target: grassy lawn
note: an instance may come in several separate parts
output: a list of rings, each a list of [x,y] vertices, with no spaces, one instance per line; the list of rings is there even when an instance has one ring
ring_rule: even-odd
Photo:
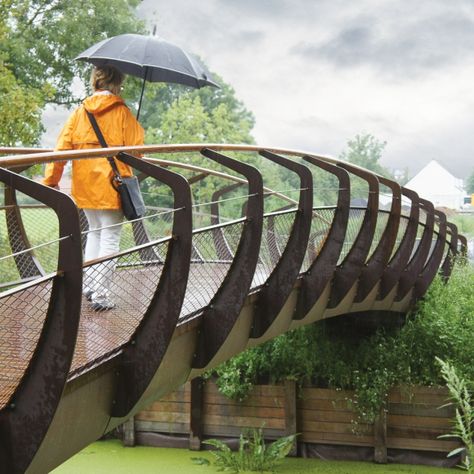
[[[198,453],[182,449],[135,447],[136,448],[124,448],[119,440],[95,442],[53,471],[52,474],[128,474],[132,473],[141,474],[213,474],[219,472],[212,466],[195,465],[191,460],[192,457],[203,457],[212,460],[212,454],[206,451]],[[308,459],[287,458],[276,472],[284,474],[351,474],[355,473],[380,474],[386,473],[399,474],[432,474],[453,472],[453,470],[413,465],[377,465],[370,463],[338,461],[324,461]]]

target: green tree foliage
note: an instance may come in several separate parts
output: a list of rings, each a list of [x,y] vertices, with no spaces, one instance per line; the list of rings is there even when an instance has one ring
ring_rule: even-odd
[[[140,116],[141,121],[147,128],[160,129],[166,113],[168,109],[181,99],[186,98],[192,101],[199,97],[200,105],[207,114],[212,114],[212,112],[220,106],[225,106],[226,110],[229,115],[229,119],[237,126],[241,125],[245,128],[250,127],[249,130],[254,126],[254,118],[252,113],[236,97],[234,89],[213,71],[212,76],[219,85],[219,89],[212,87],[205,87],[198,89],[190,89],[184,86],[170,85],[158,83],[147,84],[145,90]],[[137,102],[138,97],[133,89],[131,96],[126,89],[125,96]],[[253,139],[247,135],[244,143],[253,143]]]
[[[253,116],[237,98],[234,89],[215,74],[212,75],[220,85],[219,89],[209,87],[193,90],[175,85],[157,84],[147,84],[141,111],[140,118],[146,129],[146,142],[152,144],[197,143],[255,143],[251,132],[254,122]],[[232,182],[210,176],[192,186],[195,203],[201,204],[200,212],[209,213],[209,207],[204,204],[213,200],[213,195],[216,190]],[[221,214],[227,216],[240,217],[242,205],[244,204],[248,186],[243,186],[222,197],[226,199],[241,196],[240,199],[223,204]],[[158,155],[160,157],[218,170],[228,173],[229,171],[195,153],[182,154]],[[170,192],[165,187],[151,181],[144,184],[145,191],[155,204],[163,203],[163,196]],[[234,156],[262,168],[262,172],[268,175],[272,184],[280,183],[276,172],[255,155],[250,156]],[[181,172],[190,177],[193,173]]]
[[[340,156],[340,159],[364,168],[386,177],[387,177],[391,174],[380,163],[381,156],[387,142],[382,142],[370,134],[358,134],[352,139],[348,140],[347,146],[347,150],[342,152]]]
[[[85,0],[71,2],[66,0],[2,0],[11,4],[8,10],[8,23],[7,42],[2,45],[2,51],[8,56],[8,67],[19,81],[31,89],[43,90],[48,86],[50,95],[46,100],[56,103],[68,103],[76,101],[71,90],[72,80],[85,70],[82,64],[73,60],[76,55],[99,40],[122,33],[143,31],[144,27],[134,14],[132,9],[138,5],[139,0],[116,0],[112,2],[106,2],[99,0]]]
[[[73,78],[82,75],[88,67],[73,60],[78,53],[97,41],[106,37],[126,32],[134,32],[143,30],[143,25],[135,16],[132,11],[139,2],[135,0],[117,0],[113,2],[105,2],[98,0],[82,0],[78,2],[63,0],[0,0],[0,144],[5,145],[37,145],[42,130],[41,121],[41,113],[47,103],[72,104],[78,102],[72,89]]]
[[[466,184],[466,192],[469,194],[474,194],[474,170],[473,170],[467,179]]]
[[[2,46],[6,44],[8,31],[6,11],[11,5],[10,1],[2,0],[1,6],[0,27],[0,144],[7,146],[12,146],[23,143],[35,143],[41,130],[40,120],[42,99],[37,91],[27,89],[16,79],[14,75],[5,65],[5,59],[8,57],[6,53],[2,51]]]
[[[5,67],[0,63],[0,143],[4,146],[14,146],[24,144],[36,144],[40,133],[42,129],[41,124],[42,100],[41,95],[37,91],[22,87],[21,83],[17,82],[13,74]]]
[[[225,102],[218,103],[208,110],[204,105],[199,95],[193,96],[189,94],[172,102],[169,107],[162,115],[160,128],[147,128],[147,141],[159,143],[250,143],[254,141],[250,131],[253,125],[253,121],[242,119],[237,121],[235,111]]]
[[[370,134],[358,134],[352,139],[348,140],[347,145],[347,149],[341,153],[339,158],[342,160],[374,172],[385,177],[390,177],[390,172],[380,164],[382,154],[387,142],[382,142]],[[368,193],[368,185],[366,181],[354,176],[351,180],[351,198],[357,200],[361,199],[366,200]]]

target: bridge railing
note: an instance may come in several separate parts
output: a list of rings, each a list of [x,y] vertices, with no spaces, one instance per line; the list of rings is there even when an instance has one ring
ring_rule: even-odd
[[[447,278],[457,253],[466,248],[454,225],[446,222],[446,216],[415,194],[384,178],[346,163],[301,152],[236,145],[175,145],[114,148],[51,153],[13,154],[0,158],[0,178],[3,194],[0,204],[0,309],[4,323],[0,328],[0,432],[11,430],[11,443],[19,442],[34,401],[46,396],[48,406],[38,414],[37,428],[20,458],[0,453],[10,465],[21,466],[29,462],[42,441],[59,402],[65,382],[116,356],[120,359],[113,417],[126,416],[137,405],[161,364],[177,326],[196,320],[199,325],[192,365],[198,371],[221,357],[222,348],[227,344],[246,300],[252,293],[254,317],[246,333],[233,342],[234,350],[244,350],[249,340],[262,341],[294,326],[350,312],[385,311],[406,312],[416,299],[422,297],[438,270]],[[121,222],[121,244],[118,253],[83,262],[81,255],[90,232],[85,218],[67,195],[21,176],[32,164],[61,160],[91,159],[119,154],[119,158],[133,167],[140,181],[147,206],[147,214],[139,220]],[[82,274],[93,282],[113,275],[109,291],[117,307],[98,314],[82,294]],[[300,182],[287,189],[271,189],[257,168],[268,170],[272,165]],[[322,175],[332,185],[324,200],[316,183]],[[43,373],[54,371],[53,383],[47,386],[40,379]],[[213,195],[202,196],[199,192],[211,179]],[[292,294],[294,311],[281,312]],[[357,182],[358,195],[351,191],[352,181]],[[135,152],[145,155],[140,160],[129,154]]]

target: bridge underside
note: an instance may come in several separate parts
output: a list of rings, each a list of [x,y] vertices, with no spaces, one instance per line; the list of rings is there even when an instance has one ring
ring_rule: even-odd
[[[433,205],[392,181],[341,161],[290,151],[228,145],[150,146],[128,149],[87,150],[73,154],[46,152],[14,156],[15,150],[3,150],[11,156],[0,158],[0,183],[4,183],[1,210],[0,351],[0,462],[12,473],[46,473],[159,397],[242,351],[292,329],[338,316],[363,322],[367,330],[379,323],[400,324],[401,318],[424,293],[437,273],[448,279],[456,255],[465,251],[465,240]],[[140,180],[148,213],[136,222],[123,222],[121,247],[118,254],[83,263],[83,247],[89,233],[86,221],[68,195],[29,180],[24,173],[32,164],[64,159],[92,158],[119,153],[119,158],[132,166]],[[97,281],[112,272],[114,277],[109,289],[117,307],[105,312],[96,312],[82,293],[82,276]],[[289,179],[293,189],[275,190],[268,188],[264,171],[273,168]],[[129,152],[176,154],[176,160],[136,159]],[[213,180],[211,200],[198,200],[205,180]],[[321,183],[333,183],[331,192],[324,194]],[[208,166],[189,165],[197,157]],[[356,202],[355,188],[364,196]]]

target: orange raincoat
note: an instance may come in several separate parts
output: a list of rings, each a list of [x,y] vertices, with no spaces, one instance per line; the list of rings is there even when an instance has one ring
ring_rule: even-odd
[[[85,110],[93,113],[108,146],[142,145],[144,141],[144,131],[124,102],[119,96],[102,92],[99,92],[84,100],[83,104],[71,114],[60,134],[55,150],[70,150],[74,149],[101,148]],[[121,208],[118,194],[111,184],[111,180],[113,175],[111,166],[106,158],[72,160],[72,195],[78,207],[88,209],[117,209]],[[47,164],[43,184],[50,186],[56,186],[60,180],[64,169],[65,161]],[[121,176],[132,176],[132,170],[128,165],[116,160]]]

